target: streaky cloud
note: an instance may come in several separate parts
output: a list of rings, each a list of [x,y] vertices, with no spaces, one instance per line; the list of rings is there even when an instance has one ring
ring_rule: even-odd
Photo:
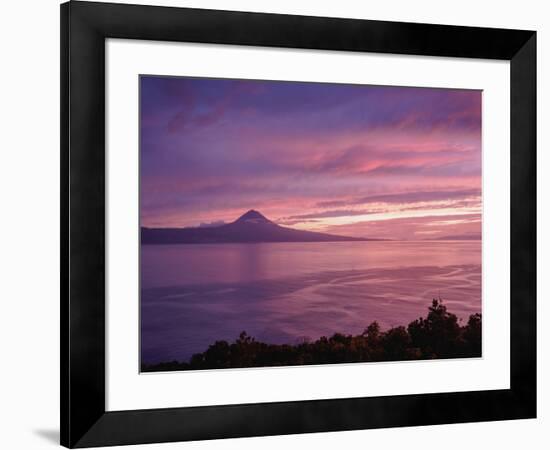
[[[323,208],[326,207],[336,207],[350,205],[382,203],[398,204],[405,203],[412,203],[461,199],[471,197],[477,197],[481,195],[481,190],[477,188],[471,188],[472,189],[448,190],[426,191],[419,191],[383,194],[373,195],[350,199],[342,200],[335,200],[319,202],[316,206]]]

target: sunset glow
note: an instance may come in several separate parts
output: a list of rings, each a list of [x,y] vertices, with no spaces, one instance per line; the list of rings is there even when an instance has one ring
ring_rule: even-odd
[[[481,237],[481,91],[240,80],[177,78],[143,76],[140,81],[141,109],[141,225],[149,227],[190,227],[233,221],[249,209],[257,210],[279,225],[305,230],[320,231],[346,236],[399,239],[439,239],[449,236],[464,238]]]

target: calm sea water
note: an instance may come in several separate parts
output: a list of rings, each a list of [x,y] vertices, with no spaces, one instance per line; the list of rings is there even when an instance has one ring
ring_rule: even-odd
[[[395,242],[278,243],[141,246],[141,342],[142,362],[147,363],[176,360],[185,361],[194,353],[201,352],[217,340],[234,341],[242,330],[262,341],[272,343],[292,343],[335,333],[358,334],[372,321],[377,320],[383,328],[408,324],[411,320],[425,315],[432,298],[441,296],[449,309],[465,321],[471,313],[481,312],[481,241],[476,241]]]

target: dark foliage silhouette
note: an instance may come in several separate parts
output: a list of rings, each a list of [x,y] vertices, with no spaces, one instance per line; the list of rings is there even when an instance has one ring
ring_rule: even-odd
[[[143,372],[275,366],[393,361],[475,357],[481,357],[481,314],[472,314],[464,327],[460,325],[457,316],[449,312],[441,299],[434,299],[426,317],[415,320],[406,327],[400,326],[383,331],[377,321],[373,322],[360,334],[355,336],[337,333],[330,337],[323,336],[314,342],[303,342],[295,345],[285,344],[269,344],[257,341],[244,330],[232,344],[225,341],[217,341],[204,352],[193,355],[189,362],[174,361],[142,366]]]

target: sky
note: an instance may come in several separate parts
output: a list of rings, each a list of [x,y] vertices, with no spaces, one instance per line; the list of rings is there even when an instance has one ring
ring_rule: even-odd
[[[479,236],[481,232],[481,91],[293,82],[142,76],[140,80],[140,125],[141,225],[152,227],[184,227],[209,226],[233,221],[250,209],[255,209],[281,226],[359,237],[402,239],[435,239],[450,236]]]

